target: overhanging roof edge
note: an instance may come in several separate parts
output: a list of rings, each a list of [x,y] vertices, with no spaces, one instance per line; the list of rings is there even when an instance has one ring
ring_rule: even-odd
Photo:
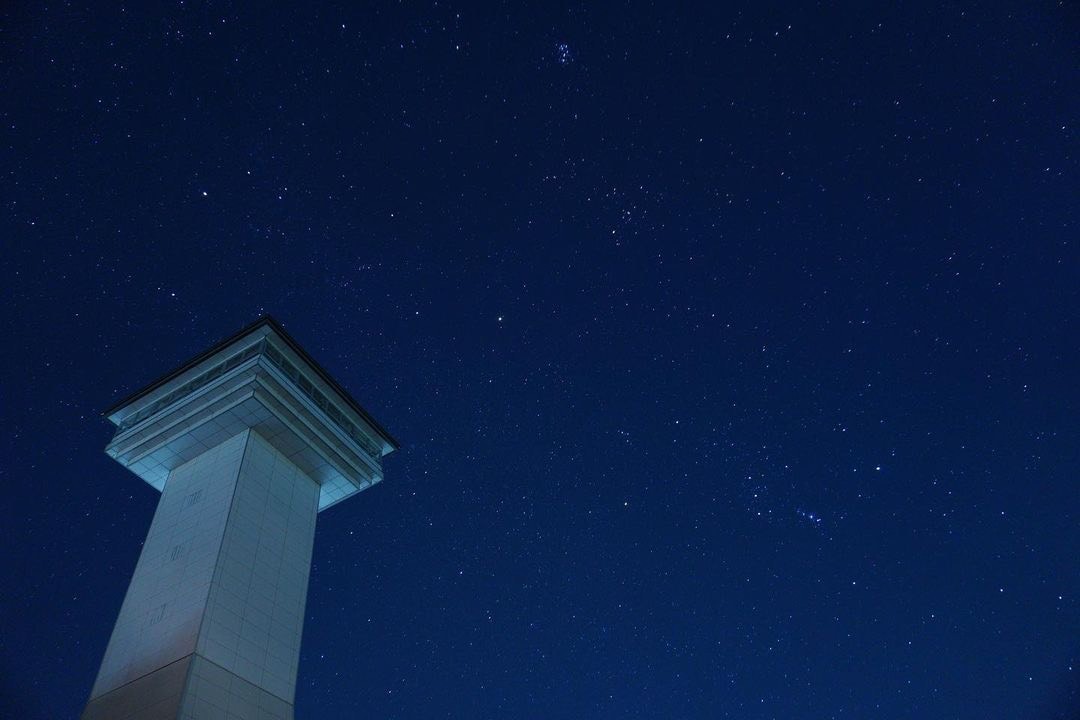
[[[385,440],[396,450],[400,448],[400,443],[377,421],[287,332],[281,324],[267,313],[237,332],[213,345],[212,347],[183,363],[179,367],[160,377],[141,389],[118,401],[102,412],[103,417],[108,415],[156,390],[233,343],[264,326],[268,326],[306,363],[314,370],[321,380],[325,382],[366,422]]]

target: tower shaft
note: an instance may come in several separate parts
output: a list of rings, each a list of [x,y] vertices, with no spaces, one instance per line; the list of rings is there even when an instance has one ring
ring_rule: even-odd
[[[292,718],[298,660],[320,487],[256,431],[246,429],[170,472],[82,720],[148,720],[152,718]]]

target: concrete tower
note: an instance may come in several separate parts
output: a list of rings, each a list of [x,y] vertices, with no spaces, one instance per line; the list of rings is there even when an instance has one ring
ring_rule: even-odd
[[[381,458],[398,447],[397,442],[272,319],[266,316],[105,412],[118,429],[105,452],[162,493],[82,720],[171,720],[176,719],[291,720],[306,595],[317,513],[382,480]]]

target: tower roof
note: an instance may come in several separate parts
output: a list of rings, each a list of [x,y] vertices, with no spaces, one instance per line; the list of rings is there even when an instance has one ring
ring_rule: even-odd
[[[272,329],[298,356],[304,360],[323,382],[330,386],[345,403],[360,416],[394,449],[400,449],[400,443],[344,388],[290,335],[278,321],[268,314],[264,314],[255,321],[201,353],[137,391],[127,396],[103,411],[102,415],[117,422],[114,417],[120,411],[154,392],[229,346],[264,327]]]
[[[157,489],[162,491],[171,471],[246,429],[254,429],[321,487],[319,506],[322,510],[382,480],[382,457],[400,447],[399,443],[271,317],[266,315],[104,411],[117,430],[105,452]]]

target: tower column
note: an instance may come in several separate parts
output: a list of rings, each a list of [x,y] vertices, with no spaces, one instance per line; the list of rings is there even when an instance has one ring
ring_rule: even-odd
[[[246,429],[170,472],[83,719],[204,718],[219,717],[292,718],[298,658],[320,487],[257,432]]]

